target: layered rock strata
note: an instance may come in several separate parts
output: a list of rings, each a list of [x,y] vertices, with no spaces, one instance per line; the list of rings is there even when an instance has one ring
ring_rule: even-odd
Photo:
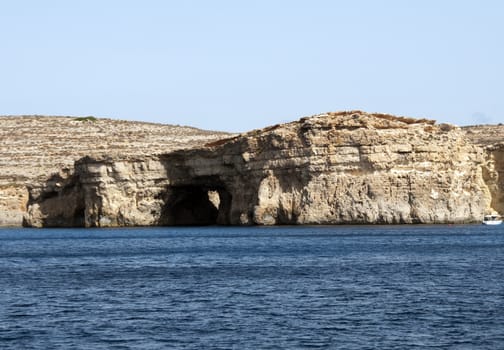
[[[208,142],[230,135],[226,133],[206,131],[188,127],[85,117],[3,116],[0,120],[0,226],[21,226],[27,207],[30,190],[34,196],[44,187],[51,187],[53,180],[58,177],[66,178],[72,174],[75,161],[85,156],[104,157],[146,156],[152,154],[159,154],[179,149],[200,146]]]
[[[218,224],[244,225],[305,224],[336,224],[463,223],[479,221],[481,217],[500,201],[485,182],[489,178],[484,172],[490,162],[482,148],[466,141],[465,132],[456,127],[431,121],[353,111],[319,115],[210,143],[202,148],[174,152],[156,156],[115,158],[87,157],[78,161],[71,176],[54,178],[38,191],[32,191],[25,224],[31,226],[76,226],[98,227],[152,225],[195,225]]]
[[[483,125],[471,126],[462,128],[468,140],[482,148],[483,148],[485,156],[485,164],[483,167],[483,176],[491,194],[491,208],[487,213],[500,213],[504,214],[504,125],[500,124],[495,126]]]
[[[493,146],[486,147],[487,160],[486,165],[483,169],[484,178],[491,194],[491,208],[490,213],[504,213],[504,142]]]

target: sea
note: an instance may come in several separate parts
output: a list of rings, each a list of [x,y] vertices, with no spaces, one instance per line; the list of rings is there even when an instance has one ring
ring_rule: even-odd
[[[480,225],[399,225],[391,226],[173,227],[100,229],[0,229],[0,349],[330,349],[504,349],[504,225],[492,227]]]

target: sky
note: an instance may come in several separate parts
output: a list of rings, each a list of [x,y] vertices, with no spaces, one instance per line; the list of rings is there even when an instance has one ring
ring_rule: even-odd
[[[17,0],[0,2],[0,115],[20,115],[24,114],[90,116],[194,126],[205,129],[239,132],[298,119],[302,117],[331,111],[360,110],[431,119],[459,125],[504,123],[504,1],[474,0],[379,0],[250,0],[246,1],[206,0],[134,0]]]

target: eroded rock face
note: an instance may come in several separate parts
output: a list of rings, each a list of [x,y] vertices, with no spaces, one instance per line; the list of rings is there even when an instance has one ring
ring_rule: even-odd
[[[478,148],[466,143],[459,129],[448,125],[433,125],[429,122],[356,112],[321,115],[239,137],[209,152],[191,152],[185,164],[196,177],[218,176],[233,197],[230,212],[230,224],[327,224],[350,223],[430,223],[478,221],[489,206],[490,195],[482,177],[483,152]]]
[[[25,212],[28,201],[29,193],[26,187],[16,183],[7,183],[0,186],[0,227],[19,226],[21,222],[23,213]]]
[[[465,133],[467,140],[484,149],[485,159],[485,163],[482,169],[484,179],[491,194],[491,204],[487,214],[492,214],[499,213],[504,214],[504,124],[497,125],[483,125],[469,126],[462,129]]]
[[[139,156],[144,157],[154,154],[160,154],[178,149],[200,146],[212,140],[216,140],[230,135],[226,133],[207,131],[187,127],[86,117],[82,118],[38,116],[0,116],[0,226],[21,226],[25,215],[28,209],[28,222],[43,221],[43,217],[47,218],[45,225],[72,226],[82,221],[79,207],[66,206],[61,196],[69,197],[67,189],[59,188],[55,179],[63,180],[69,177],[73,169],[75,161],[85,156],[102,157],[132,157]],[[66,203],[72,202],[74,197],[78,198],[82,195],[77,192]],[[30,203],[36,203],[27,208],[29,192],[31,195]],[[61,211],[66,211],[60,218],[55,214]],[[68,219],[73,215],[77,216],[73,219]],[[38,198],[41,193],[44,197]]]
[[[483,168],[483,176],[491,194],[491,208],[487,213],[504,213],[504,144],[498,144],[498,145],[487,147],[485,148],[487,157],[485,166]]]
[[[78,162],[74,174],[49,200],[75,201],[61,208],[45,200],[43,193],[31,201],[26,225],[43,226],[53,217],[64,218],[92,227],[140,225],[217,224],[248,225],[253,224],[270,225],[279,224],[456,223],[480,221],[482,216],[495,205],[495,195],[486,184],[484,170],[489,163],[482,148],[466,142],[463,131],[451,125],[435,125],[432,121],[411,119],[356,111],[320,115],[211,143],[204,148],[174,152],[163,155],[122,160],[85,158]],[[45,205],[56,210],[39,210]],[[77,212],[80,219],[70,219]]]

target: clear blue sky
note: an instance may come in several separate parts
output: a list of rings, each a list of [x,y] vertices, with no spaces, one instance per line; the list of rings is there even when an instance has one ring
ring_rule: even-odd
[[[377,1],[298,0],[200,1],[52,0],[18,0],[0,2],[0,114],[35,114],[95,116],[188,125],[209,129],[244,131],[323,112],[354,109],[434,119],[459,125],[504,122],[504,1],[427,0]]]

